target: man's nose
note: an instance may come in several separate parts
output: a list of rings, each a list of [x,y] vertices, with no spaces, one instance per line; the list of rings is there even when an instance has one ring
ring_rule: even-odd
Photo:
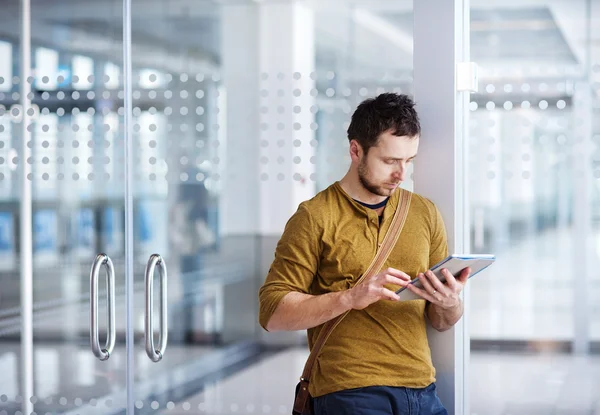
[[[404,181],[406,169],[406,165],[402,163],[394,173],[393,176],[396,181]]]

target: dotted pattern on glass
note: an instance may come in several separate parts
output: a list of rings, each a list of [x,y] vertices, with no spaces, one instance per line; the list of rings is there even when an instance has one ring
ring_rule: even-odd
[[[114,110],[101,101],[95,101],[96,98],[111,99],[111,94],[118,95],[115,91],[76,90],[66,95],[64,90],[57,90],[57,86],[65,81],[63,76],[52,78],[42,75],[38,81],[32,78],[28,82],[46,86],[49,90],[33,94],[29,97],[35,100],[38,94],[41,101],[40,105],[34,103],[28,111],[29,123],[26,130],[31,134],[27,145],[31,150],[31,155],[26,162],[31,165],[31,174],[27,177],[34,182],[34,195],[39,196],[54,194],[60,181],[79,182],[78,189],[91,188],[84,183],[100,180],[104,183],[111,180],[110,170],[115,168],[109,165],[115,148],[108,150],[115,135],[120,134],[118,116]],[[23,123],[23,114],[20,104],[16,103],[6,111],[10,119],[3,115],[0,119],[0,152],[4,153],[1,160],[5,161],[8,155],[9,162],[0,167],[2,180],[8,177],[7,166],[13,173],[18,168],[20,147],[15,141],[7,145],[10,140],[2,138],[13,134],[20,129],[19,123]],[[94,75],[88,75],[85,80],[73,77],[73,85],[93,87],[95,80]],[[17,93],[12,93],[13,100],[21,99]],[[105,79],[107,85],[112,81],[108,75]],[[10,177],[11,181],[17,178]]]
[[[564,199],[562,205],[567,206],[573,203],[572,196],[568,191],[583,174],[591,174],[594,179],[600,177],[600,164],[597,160],[598,144],[593,138],[593,127],[586,123],[592,119],[593,94],[588,85],[578,83],[549,81],[507,82],[493,81],[485,84],[480,93],[472,94],[470,103],[469,172],[471,206],[476,206],[474,213],[474,249],[483,249],[486,238],[482,225],[493,217],[500,215],[498,208],[510,213],[512,220],[526,222],[535,214],[542,226],[552,226],[552,220],[563,223],[567,214],[548,206],[560,206],[555,198]],[[532,200],[545,200],[543,205],[531,206]],[[585,138],[592,133],[592,141]]]
[[[340,178],[348,164],[346,130],[349,118],[357,103],[369,96],[389,91],[410,93],[410,75],[401,73],[380,74],[392,87],[343,85],[334,71],[319,73],[290,73],[261,74],[260,98],[265,102],[260,106],[259,140],[262,170],[258,178],[264,181],[305,183],[318,180],[323,184]],[[134,106],[133,132],[137,150],[134,177],[150,186],[166,182],[202,183],[208,188],[217,189],[224,174],[227,154],[222,143],[228,139],[220,127],[226,118],[220,78],[216,75],[194,74],[168,74],[155,71],[142,71],[134,77],[138,82],[133,92]],[[93,90],[77,89],[67,94],[63,91],[44,91],[40,97],[47,106],[31,109],[32,123],[32,177],[49,192],[56,187],[56,181],[83,182],[124,180],[121,140],[114,141],[124,133],[122,123],[123,107],[104,103],[123,100],[123,91],[101,87],[105,85],[120,85],[121,80],[107,74],[99,80],[93,75],[77,78],[74,84],[100,88]],[[7,110],[14,122],[22,118],[22,110],[16,105]],[[57,84],[65,80],[60,77],[54,79],[44,76],[41,84]],[[252,150],[250,139],[246,147],[239,150],[244,154]],[[18,156],[10,159],[18,163]]]

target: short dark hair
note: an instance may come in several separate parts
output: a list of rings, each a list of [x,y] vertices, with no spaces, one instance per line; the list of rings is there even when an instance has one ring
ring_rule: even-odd
[[[420,135],[421,130],[420,123],[417,112],[414,108],[415,104],[409,96],[403,94],[389,93],[383,93],[374,98],[367,99],[360,103],[351,118],[351,122],[347,131],[349,141],[353,140],[357,140],[367,155],[370,148],[376,146],[380,135],[387,131],[391,131],[392,135],[414,137]]]

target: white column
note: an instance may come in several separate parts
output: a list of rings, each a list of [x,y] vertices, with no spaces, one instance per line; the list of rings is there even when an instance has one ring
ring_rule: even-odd
[[[258,207],[255,201],[258,196],[259,186],[259,130],[258,121],[259,117],[258,98],[259,89],[258,32],[258,7],[252,4],[222,5],[221,27],[222,47],[222,79],[226,96],[226,108],[219,109],[225,113],[226,133],[226,145],[225,163],[227,170],[223,178],[223,184],[220,202],[220,227],[222,235],[235,234],[255,234],[258,229]]]
[[[571,186],[574,194],[573,205],[572,253],[573,257],[572,275],[568,276],[576,285],[573,291],[573,317],[574,327],[573,350],[575,354],[586,354],[590,352],[591,322],[591,307],[589,289],[593,273],[598,271],[598,255],[594,250],[591,233],[592,225],[591,212],[592,196],[592,186],[597,184],[598,179],[594,171],[592,162],[595,149],[592,139],[592,134],[597,133],[599,125],[593,115],[593,105],[600,95],[600,47],[593,42],[600,34],[600,29],[595,21],[600,15],[600,5],[595,2],[587,2],[585,14],[590,18],[586,23],[585,33],[586,57],[582,64],[587,75],[587,82],[576,83],[573,98],[573,121],[574,137],[572,160],[573,172]]]
[[[222,70],[227,99],[226,118],[226,166],[221,204],[222,234],[244,234],[279,235],[300,202],[314,195],[314,143],[314,80],[311,76],[314,70],[314,25],[312,12],[298,1],[240,5],[229,5],[222,7]]]
[[[314,148],[310,145],[315,133],[312,127],[315,111],[313,94],[315,83],[312,76],[314,69],[314,14],[299,2],[293,1],[285,4],[268,4],[260,6],[260,11],[261,125],[261,161],[260,169],[261,235],[279,235],[288,219],[300,203],[314,195],[314,173],[315,169]]]
[[[469,60],[469,0],[457,0],[441,2],[436,0],[420,0],[414,2],[414,84],[415,98],[422,125],[422,134],[418,161],[415,165],[414,179],[416,192],[432,199],[440,210],[446,225],[450,252],[460,253],[469,249],[466,187],[465,170],[468,165],[464,143],[467,131],[468,104],[469,94],[456,92],[456,63]],[[453,328],[443,333],[429,330],[429,338],[434,364],[436,368],[439,396],[450,414],[468,414],[468,398],[467,381],[469,350],[469,337],[467,328],[468,308],[468,288],[464,291],[465,315]]]
[[[573,166],[572,186],[574,194],[572,239],[573,269],[572,275],[566,276],[574,283],[573,296],[574,311],[573,309],[574,332],[573,349],[575,354],[588,354],[590,344],[590,305],[589,300],[590,260],[592,251],[590,245],[590,229],[592,228],[591,209],[592,164],[593,144],[591,139],[593,114],[592,107],[592,92],[588,82],[577,83],[573,101],[574,105],[573,118],[574,127]]]

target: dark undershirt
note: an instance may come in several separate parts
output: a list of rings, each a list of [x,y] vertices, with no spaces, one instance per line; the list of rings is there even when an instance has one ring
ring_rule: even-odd
[[[384,207],[387,203],[389,199],[389,197],[383,201],[377,204],[369,204],[359,201],[355,199],[354,200],[358,203],[368,208],[376,210],[377,209]],[[381,224],[382,219],[383,215],[379,215],[379,223]]]

